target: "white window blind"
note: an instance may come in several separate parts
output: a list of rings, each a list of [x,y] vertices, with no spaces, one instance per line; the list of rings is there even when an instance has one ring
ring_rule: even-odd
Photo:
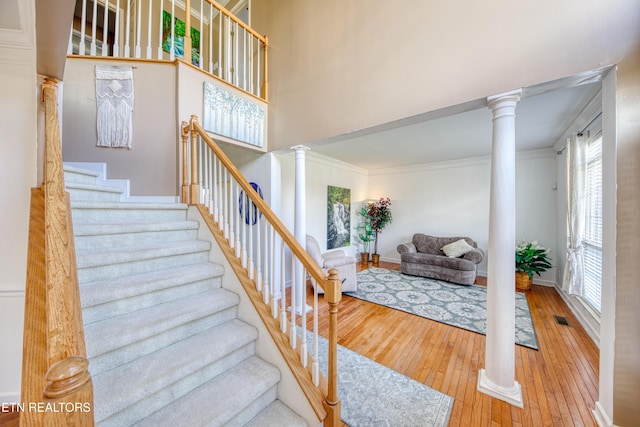
[[[602,137],[600,132],[589,140],[587,152],[586,194],[586,214],[584,243],[584,271],[585,289],[583,299],[600,314],[601,310],[602,257]]]

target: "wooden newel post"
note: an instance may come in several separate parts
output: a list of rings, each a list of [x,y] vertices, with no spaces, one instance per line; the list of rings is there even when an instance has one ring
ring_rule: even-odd
[[[338,324],[338,305],[342,297],[342,282],[338,274],[338,270],[334,268],[329,270],[327,285],[325,292],[325,299],[328,303],[329,307],[329,328],[328,369],[328,393],[326,401],[324,403],[328,413],[327,419],[325,425],[330,426],[336,426],[340,425],[341,419],[341,403],[338,396],[338,362],[337,358]]]
[[[199,203],[199,193],[198,172],[198,168],[197,145],[198,135],[194,125],[197,123],[197,117],[192,114],[190,123],[191,141],[191,174],[190,197],[189,203],[194,205]]]
[[[181,128],[182,150],[182,184],[181,203],[189,203],[189,195],[188,172],[188,147],[189,127],[189,123],[183,120]]]

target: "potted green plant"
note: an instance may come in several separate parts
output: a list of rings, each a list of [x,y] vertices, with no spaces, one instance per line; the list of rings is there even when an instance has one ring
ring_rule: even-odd
[[[540,273],[552,268],[549,256],[549,249],[541,246],[535,241],[527,243],[523,241],[516,245],[515,257],[516,277],[516,287],[520,290],[527,290],[531,288],[533,276],[534,273],[540,276]]]
[[[377,250],[378,246],[378,236],[387,225],[392,222],[392,215],[390,208],[391,203],[389,198],[380,198],[378,201],[367,204],[366,209],[367,218],[370,220],[371,226],[374,233],[374,251],[372,255],[372,263],[375,267],[379,265],[379,255]]]
[[[371,222],[367,215],[367,210],[366,206],[363,206],[359,213],[363,218],[362,223],[358,225],[358,229],[362,231],[358,235],[359,239],[363,244],[363,251],[361,254],[361,264],[368,264],[369,260],[369,248],[370,242],[374,241],[375,235],[372,227]]]

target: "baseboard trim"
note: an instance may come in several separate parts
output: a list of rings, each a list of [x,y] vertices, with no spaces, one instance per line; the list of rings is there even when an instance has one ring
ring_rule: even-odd
[[[574,315],[580,324],[599,349],[600,347],[600,340],[599,331],[595,330],[582,311],[577,308],[575,301],[571,298],[556,284],[555,288],[558,293],[561,297],[565,303]]]
[[[5,405],[9,406],[10,405],[14,405],[14,407],[20,403],[20,393],[21,392],[17,391],[16,392],[4,393],[0,393],[0,405]]]
[[[596,400],[595,407],[592,411],[594,417],[599,427],[615,427],[612,421],[599,401]]]

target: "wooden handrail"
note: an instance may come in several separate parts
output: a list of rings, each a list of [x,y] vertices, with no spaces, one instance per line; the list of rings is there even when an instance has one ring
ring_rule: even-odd
[[[69,197],[64,188],[57,82],[47,78],[42,86],[45,120],[45,147],[44,182],[42,190],[32,192],[32,214],[30,218],[30,245],[26,289],[24,343],[26,356],[23,363],[23,403],[39,403],[48,404],[64,409],[59,411],[43,411],[44,415],[32,418],[28,415],[21,416],[21,425],[45,425],[60,426],[67,425],[92,426],[94,422],[92,413],[93,393],[86,352],[79,292]],[[33,343],[42,343],[43,348],[31,351],[25,349]],[[42,218],[37,217],[39,198],[42,204]],[[32,268],[43,269],[40,273],[28,271]],[[37,248],[37,242],[42,242],[45,248]],[[40,261],[30,257],[43,257]]]
[[[205,218],[217,239],[224,239],[217,227],[213,227],[213,221],[206,213],[206,208],[199,204],[200,190],[196,141],[198,137],[205,142],[222,165],[236,182],[277,234],[308,273],[325,291],[325,300],[329,306],[329,324],[330,330],[328,339],[329,351],[328,375],[323,404],[326,411],[324,424],[328,426],[340,426],[340,403],[337,390],[337,334],[338,324],[337,320],[338,308],[342,293],[342,284],[337,270],[331,269],[327,277],[307,252],[250,184],[233,163],[199,124],[196,116],[192,116],[189,124],[185,126],[183,121],[183,153],[188,145],[184,135],[191,134],[191,182],[184,181],[188,174],[183,172],[182,189],[189,189],[189,196],[182,195],[183,200],[188,199],[190,204],[197,205]],[[264,304],[255,303],[261,299],[251,297],[254,290],[242,283],[276,343],[310,401],[315,392],[309,391],[309,373],[296,358],[288,357],[290,347],[283,344],[286,340],[286,335],[280,333],[278,326],[274,324],[269,327],[270,323],[277,322],[265,308]],[[231,263],[237,274],[241,272],[243,267],[236,261]],[[226,257],[231,261],[237,257],[230,248],[226,248],[230,254]],[[324,415],[312,403],[317,416]],[[301,372],[305,372],[306,378],[300,378]],[[294,359],[299,363],[292,367]]]
[[[306,251],[266,203],[262,200],[237,168],[204,129],[199,124],[196,116],[191,116],[189,127],[192,134],[192,160],[191,169],[192,181],[190,187],[190,199],[192,204],[196,204],[198,199],[198,192],[199,187],[198,178],[198,163],[194,158],[196,150],[193,141],[193,134],[196,133],[202,138],[220,161],[236,180],[246,194],[282,238],[285,244],[289,247],[293,254],[302,264],[307,271],[323,288],[326,293],[325,285],[328,281],[326,276]]]
[[[230,11],[216,1],[214,0],[204,0],[206,1],[216,8],[221,12],[247,31],[266,45],[267,43],[266,37],[261,35],[254,30],[238,18]]]

